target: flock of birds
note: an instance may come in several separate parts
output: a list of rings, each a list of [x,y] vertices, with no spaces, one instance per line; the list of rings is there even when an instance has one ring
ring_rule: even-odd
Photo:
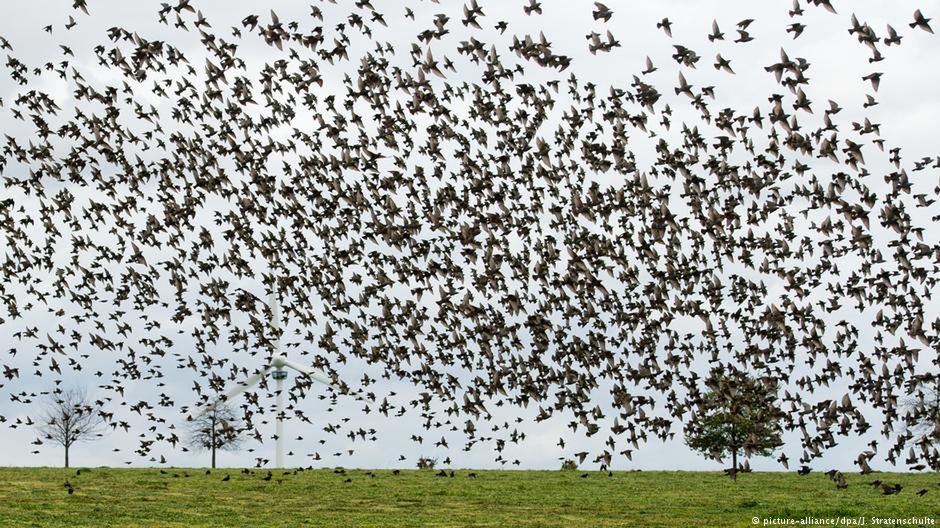
[[[379,432],[327,414],[353,394],[370,414],[419,415],[428,432],[410,437],[430,449],[487,445],[503,465],[505,447],[526,440],[524,407],[539,421],[564,416],[572,436],[557,443],[566,454],[588,436],[608,437],[600,451],[574,453],[607,469],[652,438],[671,439],[700,407],[706,372],[743,370],[780,383],[784,429],[800,434],[800,464],[809,464],[844,438],[879,430],[887,445],[872,441],[855,463],[865,473],[879,452],[892,463],[940,469],[935,432],[913,433],[929,409],[902,404],[936,387],[940,322],[929,311],[940,254],[929,218],[937,191],[924,182],[940,165],[937,153],[906,159],[871,118],[846,124],[842,105],[872,113],[889,49],[934,33],[924,13],[881,30],[820,0],[784,6],[793,40],[806,34],[805,12],[819,8],[844,21],[875,71],[848,80],[871,88],[865,102],[813,100],[808,59],[784,51],[761,71],[780,86],[751,109],[715,108],[720,86],[696,86],[696,70],[713,51],[681,44],[678,25],[663,17],[654,47],[672,47],[674,65],[639,60],[630,84],[602,86],[578,74],[580,56],[624,62],[615,24],[627,15],[596,1],[585,50],[565,50],[543,35],[515,34],[511,20],[495,20],[478,0],[467,0],[452,19],[435,0],[405,7],[364,0],[320,2],[302,19],[286,20],[273,11],[245,16],[233,27],[221,27],[192,0],[177,0],[153,13],[162,30],[112,26],[100,42],[60,44],[56,56],[32,63],[19,52],[37,45],[0,39],[5,60],[2,155],[0,327],[11,348],[3,358],[3,396],[27,409],[38,404],[37,386],[94,375],[98,410],[112,428],[140,433],[138,455],[147,458],[182,445],[175,425],[255,371],[275,352],[271,309],[262,299],[274,291],[283,307],[285,348],[336,381],[330,408],[307,417],[302,397],[316,388],[300,377],[291,385],[289,415],[348,441],[376,441]],[[733,25],[714,20],[708,45],[727,42],[711,66],[725,76],[741,73],[732,51],[762,38],[750,18]],[[76,0],[66,20],[38,29],[58,43],[97,15],[94,4]],[[268,400],[251,391],[238,405],[251,436],[264,440],[257,418],[271,415]],[[406,47],[381,40],[379,34],[419,27]],[[518,17],[550,17],[539,1],[520,4]],[[44,88],[53,81],[68,86],[68,109]],[[184,376],[192,382],[192,396],[171,392],[169,379]],[[133,384],[152,387],[152,397],[133,402],[124,391]],[[381,390],[379,376],[414,388],[406,395]],[[493,418],[503,407],[521,410],[515,422]],[[893,169],[881,175],[868,172],[876,157]],[[25,427],[30,419],[0,419],[7,427]],[[196,349],[180,349],[181,333],[190,337]]]

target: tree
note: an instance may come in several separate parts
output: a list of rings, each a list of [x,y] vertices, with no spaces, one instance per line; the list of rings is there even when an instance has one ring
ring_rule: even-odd
[[[735,479],[739,471],[738,456],[742,454],[747,458],[753,455],[767,456],[782,444],[780,420],[783,414],[777,405],[777,383],[768,379],[757,379],[739,371],[727,372],[723,369],[714,369],[706,382],[709,391],[699,398],[697,408],[685,428],[687,446],[719,461],[730,453],[733,465],[727,473]]]
[[[931,374],[917,380],[920,387],[911,397],[904,401],[903,406],[905,412],[903,419],[910,434],[911,442],[919,447],[924,458],[933,470],[940,470],[940,458],[935,447],[940,443],[940,378]],[[912,447],[906,463],[915,465],[917,456]]]
[[[68,469],[70,448],[77,442],[91,440],[100,437],[103,424],[103,420],[96,405],[91,403],[83,390],[77,389],[70,389],[66,391],[58,391],[51,394],[51,398],[38,426],[41,433],[46,439],[64,447],[64,465]]]
[[[216,468],[216,450],[235,450],[241,443],[243,430],[240,426],[239,419],[231,407],[222,404],[218,404],[192,420],[190,427],[190,446],[199,449],[205,449],[211,451],[211,467]]]

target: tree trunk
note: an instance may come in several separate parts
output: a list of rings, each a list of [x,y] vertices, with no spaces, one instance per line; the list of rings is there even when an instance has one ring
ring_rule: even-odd
[[[736,429],[734,421],[732,419],[731,426],[730,443],[732,444],[731,447],[732,463],[731,476],[734,481],[736,481],[737,475],[737,451],[738,447],[735,445],[737,437],[736,433]],[[732,412],[736,414],[737,409],[732,405]]]
[[[732,479],[736,481],[738,467],[737,460],[737,451],[736,449],[732,449]]]
[[[67,444],[65,447],[64,445],[65,451],[65,461],[64,466],[65,468],[69,468],[69,447]]]
[[[216,439],[216,420],[214,415],[211,422],[212,431],[211,429],[211,465],[212,469],[216,469],[216,448],[217,444]]]

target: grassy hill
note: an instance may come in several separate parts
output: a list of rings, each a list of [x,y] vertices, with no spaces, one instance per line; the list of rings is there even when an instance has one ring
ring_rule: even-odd
[[[175,469],[145,469],[83,468],[78,476],[75,469],[37,468],[0,468],[0,526],[100,527],[107,526],[187,527],[198,526],[491,526],[495,527],[540,526],[754,526],[774,517],[800,520],[804,518],[863,517],[872,525],[871,517],[891,518],[932,517],[940,523],[940,474],[847,474],[848,489],[840,490],[823,474],[755,473],[742,475],[736,483],[719,473],[677,472],[602,472],[520,471],[476,471],[476,478],[469,477],[470,470],[457,470],[454,477],[437,477],[433,471],[406,470],[395,476],[390,470],[376,470],[374,478],[362,470],[348,470],[342,475],[327,469],[297,472],[274,471],[272,480],[265,481],[266,469],[246,475],[237,470]],[[899,494],[883,495],[881,489],[865,484],[875,480],[903,486]],[[67,493],[66,480],[72,485],[73,494]]]

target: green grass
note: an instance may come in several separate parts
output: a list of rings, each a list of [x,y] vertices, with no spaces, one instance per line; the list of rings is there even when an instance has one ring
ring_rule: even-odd
[[[581,471],[476,471],[478,478],[469,479],[467,470],[458,470],[455,478],[436,477],[433,471],[403,471],[397,477],[388,470],[378,470],[376,479],[365,475],[365,470],[349,470],[342,476],[325,469],[287,475],[275,470],[273,481],[260,480],[266,471],[256,470],[252,476],[221,468],[205,476],[205,469],[167,469],[164,475],[157,469],[84,468],[78,477],[74,469],[38,468],[0,468],[0,526],[141,527],[241,526],[390,526],[491,527],[596,526],[752,526],[752,517],[894,517],[931,516],[940,522],[940,476],[933,474],[847,474],[848,489],[838,490],[825,475],[814,473],[804,477],[791,473],[755,473],[742,475],[736,483],[719,473],[677,472],[615,472],[613,476],[593,471],[584,479]],[[899,495],[885,496],[865,482],[876,479],[905,486]],[[64,486],[66,478],[76,489],[70,496]],[[923,498],[914,494],[924,487],[930,491]],[[228,483],[220,480],[226,473],[232,476]]]

